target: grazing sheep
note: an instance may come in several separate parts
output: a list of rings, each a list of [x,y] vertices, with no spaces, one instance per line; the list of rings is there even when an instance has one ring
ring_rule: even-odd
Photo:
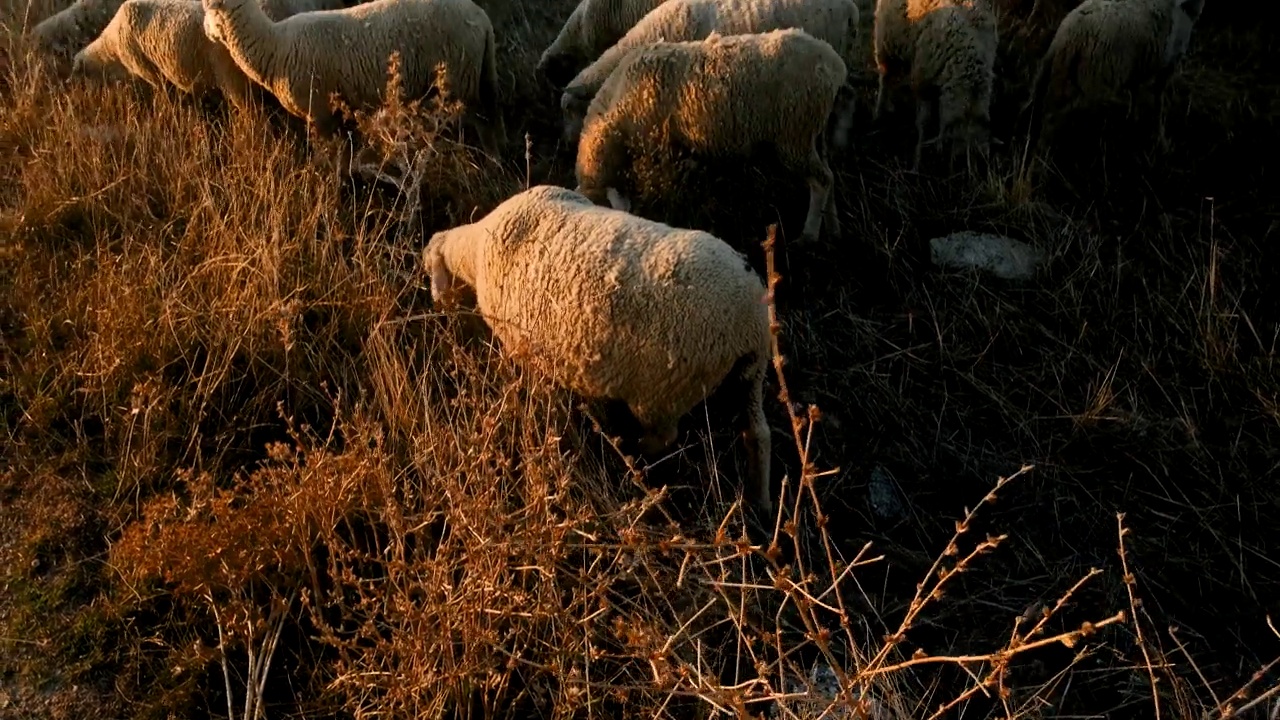
[[[875,0],[873,39],[873,53],[879,76],[873,119],[878,120],[886,104],[886,94],[910,77],[912,65],[918,50],[917,40],[921,21],[932,12],[944,7],[958,7],[975,11],[973,21],[981,28],[980,33],[984,35],[988,33],[987,23],[992,37],[996,32],[994,15],[986,0]]]
[[[200,95],[217,89],[237,108],[244,109],[251,103],[252,85],[224,47],[208,39],[203,32],[204,10],[199,0],[126,0],[100,35],[74,57],[72,76],[100,76],[109,81],[120,81],[134,75],[158,90],[168,83],[189,94]],[[337,0],[260,0],[264,13],[275,21],[301,12],[342,7]]]
[[[825,219],[830,234],[839,235],[832,171],[826,161],[825,129],[837,95],[847,76],[845,63],[830,45],[797,28],[725,37],[714,33],[702,41],[656,43],[635,49],[625,57],[591,101],[579,142],[576,169],[579,190],[596,202],[626,209],[628,205],[615,186],[631,154],[638,154],[651,146],[681,146],[692,152],[713,156],[749,156],[757,147],[775,146],[783,165],[806,176],[811,196],[801,241],[817,240]]]
[[[615,44],[575,77],[565,88],[561,99],[566,142],[573,143],[581,131],[582,120],[593,97],[630,50],[659,41],[672,42],[701,40],[714,32],[724,36],[758,33],[787,28],[799,28],[816,38],[826,41],[844,60],[847,68],[857,64],[859,12],[854,0],[669,0],[643,18]]]
[[[1044,125],[1037,143],[1051,136],[1061,120],[1077,107],[1109,99],[1121,92],[1128,93],[1130,104],[1141,86],[1151,83],[1157,100],[1158,134],[1161,145],[1165,144],[1164,125],[1164,90],[1177,64],[1188,48],[1192,31],[1203,10],[1205,0],[1086,0],[1062,20],[1037,71],[1032,96],[1025,107],[1040,108]]]
[[[69,6],[38,23],[30,31],[36,51],[54,56],[70,57],[99,35],[115,15],[124,0],[77,0]]]
[[[911,85],[916,97],[917,111],[917,141],[913,167],[918,170],[924,146],[942,141],[949,145],[952,161],[960,151],[976,150],[985,157],[993,140],[990,136],[990,115],[997,37],[994,19],[984,6],[965,7],[949,6],[937,8],[919,21],[915,56],[912,64]],[[930,140],[925,140],[926,129],[935,118],[938,123],[938,134]]]
[[[536,69],[557,87],[562,86],[580,70],[611,46],[642,18],[666,0],[580,0],[553,42],[542,53]]]
[[[677,228],[593,204],[588,198],[565,188],[542,184],[510,197],[479,221],[433,234],[423,253],[434,302],[453,305],[461,291],[473,291],[477,310],[507,353],[584,397],[624,401],[645,430],[640,449],[653,454],[675,442],[679,419],[727,379],[742,380],[749,386],[745,403],[748,418],[743,433],[749,455],[748,500],[767,512],[772,510],[769,483],[771,440],[763,408],[763,384],[771,353],[770,324],[763,283],[741,254],[707,232]]]
[[[115,15],[124,0],[76,0],[73,4],[45,19],[32,28],[31,35],[38,51],[61,56],[72,56],[95,38],[99,36]],[[354,4],[357,0],[348,0],[344,2],[320,2],[310,7],[300,7],[293,12],[301,12],[328,7],[342,7]]]
[[[376,0],[350,8],[309,12],[272,23],[255,0],[204,0],[206,35],[225,46],[234,60],[250,79],[270,90],[290,113],[311,121],[322,135],[332,137],[338,129],[338,119],[329,104],[330,93],[337,93],[353,111],[380,106],[387,81],[388,60],[394,51],[400,54],[401,92],[409,100],[426,97],[435,82],[438,63],[446,69],[448,95],[465,103],[468,117],[478,128],[483,147],[494,154],[505,131],[498,110],[494,30],[486,13],[470,0]]]

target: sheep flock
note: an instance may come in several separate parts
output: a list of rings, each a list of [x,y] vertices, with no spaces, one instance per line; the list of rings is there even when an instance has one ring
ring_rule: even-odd
[[[809,671],[902,707],[875,720],[923,717],[972,686],[987,716],[1088,715],[1158,697],[1163,716],[1194,717],[1172,702],[1202,668],[1220,699],[1275,654],[1261,606],[1280,586],[1280,537],[1264,519],[1277,502],[1280,305],[1266,289],[1280,266],[1280,200],[1264,183],[1280,73],[1268,67],[1266,24],[1207,0],[19,0],[0,59],[6,202],[0,204],[0,407],[1,585],[47,587],[77,562],[73,602],[92,602],[121,649],[89,670],[127,684],[92,689],[180,716],[276,717],[295,695],[298,715],[459,716],[495,667],[494,717],[606,716],[631,701],[648,716],[710,717],[744,693],[751,715],[818,720],[795,705]],[[264,621],[219,644],[242,575],[246,607],[268,616],[263,594],[300,589],[281,641],[262,713],[220,707],[260,680],[238,667],[275,626]],[[0,599],[0,636],[45,641],[35,629],[81,626],[36,614],[44,596]],[[952,584],[897,636],[935,551]],[[86,644],[112,642],[90,622],[85,635],[16,649],[64,665]],[[983,684],[1012,625],[1018,675],[1008,697]],[[840,601],[852,621],[826,658],[816,645]],[[1173,625],[1194,629],[1196,673],[1169,651]],[[577,702],[605,685],[634,688],[632,696]],[[974,510],[976,533],[949,542]],[[849,562],[831,592],[825,572]],[[144,656],[154,635],[173,649]]]
[[[632,408],[661,407],[687,411],[729,375],[734,360],[756,356],[764,288],[725,295],[718,311],[743,323],[715,342],[668,284],[676,274],[693,284],[724,282],[714,262],[637,273],[621,269],[646,262],[643,243],[625,241],[628,232],[678,238],[688,231],[659,224],[593,223],[592,202],[626,216],[647,179],[627,173],[630,157],[656,147],[746,162],[768,146],[810,187],[810,201],[801,241],[843,242],[833,188],[831,145],[853,125],[854,103],[835,99],[874,72],[879,86],[868,132],[884,131],[892,93],[908,78],[916,109],[915,171],[920,171],[923,149],[945,145],[951,160],[991,159],[994,149],[1011,146],[990,134],[999,37],[993,0],[875,0],[872,36],[858,35],[859,9],[849,0],[582,0],[526,81],[561,87],[565,138],[577,146],[577,187],[553,205],[524,204],[526,215],[541,207],[558,221],[507,223],[492,218],[508,245],[560,257],[605,297],[590,348],[575,343],[573,312],[533,323],[544,346],[561,353],[592,352],[591,364],[612,363],[611,376],[650,379],[644,382],[596,383],[565,379],[566,384],[614,400],[624,385]],[[483,152],[498,156],[504,150],[505,128],[497,103],[496,31],[484,10],[470,0],[373,0],[348,6],[340,2],[285,5],[277,0],[81,0],[33,30],[39,49],[76,54],[75,74],[109,82],[133,76],[154,86],[167,81],[186,93],[221,89],[237,111],[250,102],[249,82],[328,138],[339,134],[343,125],[325,101],[331,92],[356,109],[371,109],[381,101],[388,60],[398,53],[402,92],[411,100],[428,96],[443,70],[449,92],[464,103]],[[1034,94],[1021,105],[1041,148],[1068,110],[1151,85],[1159,96],[1187,46],[1204,0],[1084,0],[1063,18],[1037,73]],[[534,271],[501,276],[516,267],[489,259],[486,273],[472,267],[446,275],[500,288],[505,282],[541,283],[526,289],[524,308],[553,307],[580,291]],[[675,440],[673,409],[660,412],[642,446],[652,453]],[[672,386],[651,379],[667,372],[687,374],[678,400],[664,396]],[[732,276],[746,257],[725,249],[713,253]],[[870,45],[875,67],[855,67],[858,43]],[[495,329],[510,318],[482,305],[480,314]],[[752,424],[753,448],[769,451],[758,424]],[[758,507],[769,509],[768,492],[751,493]],[[565,243],[593,248],[591,252],[556,251]],[[581,365],[587,358],[561,357],[560,364]],[[576,233],[555,232],[564,222],[578,229]],[[649,387],[653,397],[640,397],[634,387]],[[591,232],[619,235],[617,243]],[[698,242],[725,244],[709,235]]]

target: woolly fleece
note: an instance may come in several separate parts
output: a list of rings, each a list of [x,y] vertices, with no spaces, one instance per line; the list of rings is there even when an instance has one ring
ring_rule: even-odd
[[[1158,104],[1159,134],[1163,140],[1164,89],[1178,62],[1186,54],[1194,26],[1203,11],[1204,0],[1085,0],[1062,20],[1038,69],[1030,102],[1041,109],[1044,124],[1039,142],[1052,136],[1059,120],[1076,107],[1112,99],[1122,92],[1132,93],[1149,83],[1153,84]]]
[[[579,71],[611,46],[644,16],[667,0],[581,0],[572,12],[554,40],[543,52],[535,69],[556,86],[563,86]]]
[[[806,178],[810,188],[810,201],[801,241],[816,241],[825,221],[829,234],[840,234],[831,169],[826,162],[824,132],[837,94],[847,78],[845,63],[830,45],[796,28],[765,33],[727,36],[714,34],[702,41],[652,44],[630,52],[591,101],[579,142],[576,169],[579,190],[602,205],[624,172],[626,160],[632,149],[678,145],[704,155],[749,157],[761,145],[774,145],[783,164]]]
[[[856,66],[859,48],[857,43],[859,12],[854,0],[669,0],[646,16],[594,62],[577,74],[564,90],[561,101],[564,117],[566,141],[572,142],[576,140],[590,101],[628,52],[638,47],[661,41],[672,42],[702,40],[714,32],[724,36],[767,32],[778,29],[799,28],[816,38],[826,41],[844,60],[847,68]]]
[[[994,66],[998,39],[994,19],[985,7],[968,8],[952,6],[939,8],[928,14],[918,24],[917,48],[912,66],[911,84],[917,101],[917,143],[915,151],[915,168],[919,168],[923,147],[942,140],[949,144],[953,160],[960,151],[975,150],[985,155],[990,149],[990,107],[995,76]],[[925,140],[926,128],[935,117],[938,122],[938,135],[930,141]]]
[[[56,56],[70,57],[99,35],[115,15],[124,0],[77,0],[73,4],[38,23],[31,30],[32,41],[38,51]]]
[[[994,16],[986,0],[876,0],[872,41],[874,58],[879,76],[873,118],[878,119],[886,106],[891,107],[893,103],[885,95],[910,77],[912,65],[917,53],[917,41],[921,21],[932,12],[942,7],[959,7],[978,11],[973,19],[977,23],[989,23],[991,34],[996,32]]]
[[[386,86],[389,57],[396,51],[400,53],[401,92],[408,101],[426,96],[436,81],[436,65],[444,63],[450,97],[464,102],[487,150],[495,151],[504,132],[498,110],[494,31],[486,12],[470,0],[375,0],[354,7],[301,14],[272,23],[254,0],[204,0],[206,35],[224,45],[248,78],[270,90],[291,114],[310,120],[322,135],[333,136],[339,123],[329,105],[329,94],[335,92],[354,110],[371,109],[381,105]]]
[[[653,453],[675,441],[678,420],[716,388],[735,368],[751,387],[745,404],[748,417],[744,434],[752,465],[747,498],[771,510],[769,491],[770,436],[763,412],[763,381],[770,354],[770,332],[764,285],[740,253],[707,232],[681,229],[596,205],[581,195],[565,188],[543,185],[512,196],[479,221],[433,234],[424,251],[424,266],[430,275],[433,300],[448,305],[462,286],[473,289],[478,310],[508,355],[585,397],[624,400],[648,433],[641,445]]]
[[[168,83],[189,94],[199,95],[217,89],[236,107],[242,109],[250,103],[252,85],[236,65],[226,49],[208,39],[203,32],[204,9],[198,0],[126,0],[100,35],[76,55],[73,62],[73,75],[102,76],[109,80],[120,80],[132,75],[158,89]],[[340,7],[338,0],[261,0],[264,12],[275,20],[301,12]]]

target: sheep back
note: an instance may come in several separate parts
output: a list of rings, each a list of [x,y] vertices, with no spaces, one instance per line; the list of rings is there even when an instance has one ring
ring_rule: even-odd
[[[557,86],[562,86],[580,70],[611,46],[644,16],[667,0],[581,0],[572,12],[553,41],[541,55],[536,69]]]
[[[798,28],[827,43],[845,60],[846,68],[855,66],[859,12],[854,0],[669,0],[646,16],[594,62],[582,71],[566,86],[562,99],[567,137],[573,138],[591,99],[630,50],[660,41],[673,42],[702,40],[714,32],[724,36],[763,33],[779,29]]]
[[[425,97],[437,83],[437,66],[444,66],[448,97],[476,109],[482,105],[496,106],[496,82],[493,27],[485,11],[470,0],[375,0],[352,7],[303,13],[274,23],[261,23],[245,7],[255,0],[206,0],[206,33],[227,47],[240,68],[254,81],[269,89],[290,113],[313,121],[324,135],[336,130],[336,120],[329,108],[329,94],[336,92],[351,109],[367,109],[381,105],[386,87],[388,60],[394,51],[400,54],[401,95],[410,100]]]
[[[629,52],[591,101],[581,136],[576,170],[579,185],[590,198],[604,192],[616,179],[629,147],[681,145],[698,154],[747,156],[761,143],[775,144],[785,158],[804,158],[823,131],[837,95],[847,76],[845,63],[829,44],[793,27],[766,33],[725,36],[714,34],[701,41],[655,43]]]
[[[36,50],[53,56],[69,57],[81,49],[101,33],[117,12],[123,0],[77,0],[71,5],[41,21],[32,28],[31,34]]]
[[[1060,101],[1074,95],[1088,100],[1101,100],[1113,96],[1119,90],[1132,89],[1171,67],[1187,50],[1192,29],[1203,5],[1203,0],[1086,0],[1062,20],[1045,55],[1048,87],[1052,99]]]
[[[763,284],[740,253],[707,232],[680,229],[594,204],[580,194],[561,187],[538,186],[509,198],[479,221],[432,235],[425,252],[434,297],[455,278],[473,289],[478,310],[508,353],[585,397],[621,399],[629,404],[643,422],[672,423],[710,393],[745,355],[762,364],[768,358],[770,334]]]
[[[235,106],[244,107],[249,101],[251,85],[224,47],[208,39],[203,30],[204,10],[199,0],[125,0],[101,35],[76,55],[72,73],[89,75],[99,71],[109,78],[125,73],[141,79],[156,88],[168,83],[189,94],[201,94],[215,89],[220,90]],[[298,12],[339,7],[339,0],[259,0],[264,11],[271,19],[282,19]]]
[[[982,8],[967,8],[951,6],[934,9],[919,22],[915,53],[911,74],[912,87],[921,101],[937,100],[941,135],[948,135],[966,125],[971,130],[985,130],[989,125],[989,115],[994,79],[995,54],[998,39],[995,23],[978,18],[991,16]]]
[[[970,21],[983,32],[996,33],[995,16],[986,0],[876,0],[872,41],[873,55],[879,76],[879,86],[874,114],[878,118],[884,104],[886,88],[894,86],[910,75],[917,51],[917,42],[922,21],[933,12],[943,7],[956,7],[971,11]]]

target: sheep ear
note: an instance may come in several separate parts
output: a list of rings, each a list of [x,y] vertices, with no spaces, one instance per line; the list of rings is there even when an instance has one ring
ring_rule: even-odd
[[[1194,20],[1198,19],[1203,10],[1204,4],[1204,0],[1182,0],[1180,7],[1188,16]]]
[[[453,288],[453,275],[448,268],[442,253],[438,247],[429,247],[425,259],[426,268],[430,277],[431,293],[433,302],[440,302]]]
[[[617,190],[610,186],[606,191],[606,196],[612,208],[618,210],[625,212],[629,212],[631,207],[630,201]]]
[[[995,147],[1001,147],[1005,146],[1005,142],[997,137],[991,137],[989,140],[990,144]]]

